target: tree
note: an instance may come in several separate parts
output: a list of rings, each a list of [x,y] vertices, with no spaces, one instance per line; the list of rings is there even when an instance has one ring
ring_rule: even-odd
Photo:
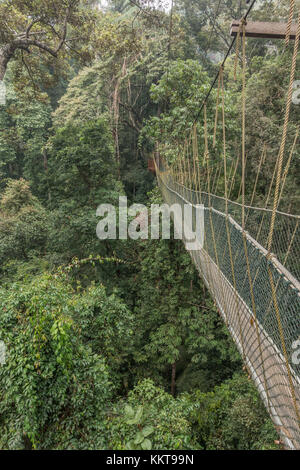
[[[28,85],[23,88],[21,93],[15,90],[11,82],[7,88],[6,106],[0,107],[0,124],[1,128],[0,139],[0,174],[3,187],[7,178],[18,178],[23,177],[30,182],[33,193],[46,201],[49,197],[46,180],[47,168],[47,156],[43,149],[49,136],[49,131],[51,124],[51,114],[52,110],[46,93],[39,93],[38,99]]]
[[[236,373],[232,378],[217,386],[211,391],[207,393],[203,393],[195,391],[189,395],[186,394],[181,396],[182,399],[190,413],[190,419],[194,422],[196,427],[195,431],[201,444],[207,450],[255,450],[262,449],[266,450],[277,449],[274,440],[278,437],[272,423],[260,398],[254,386],[244,374]]]
[[[115,405],[111,414],[108,418],[106,424],[108,432],[108,448],[116,450],[133,450],[137,449],[148,450],[154,449],[157,450],[180,450],[199,449],[200,447],[193,438],[191,427],[185,416],[184,409],[180,401],[175,399],[160,388],[155,386],[149,378],[140,382],[129,394],[127,400],[121,400]]]
[[[152,180],[147,169],[147,160],[149,156],[149,149],[138,145],[138,140],[144,122],[150,115],[157,114],[157,105],[150,101],[149,93],[152,83],[157,83],[168,66],[168,55],[169,17],[163,12],[158,12],[160,20],[159,24],[146,15],[136,15],[136,7],[123,14],[108,13],[99,20],[92,43],[94,49],[98,51],[99,60],[91,67],[83,69],[71,82],[67,91],[54,115],[54,126],[60,126],[70,120],[74,122],[90,120],[108,110],[110,114],[110,123],[115,145],[115,154],[119,167],[120,176],[123,182],[127,195],[133,199],[145,199],[147,191],[152,189]],[[172,48],[174,58],[183,57],[189,46],[185,44],[185,36],[178,18],[174,18]]]
[[[123,193],[123,188],[117,177],[117,166],[113,152],[113,143],[108,124],[107,116],[103,115],[97,120],[88,122],[84,125],[74,124],[69,123],[65,126],[57,129],[47,145],[48,165],[47,181],[50,194],[47,204],[52,213],[50,223],[48,251],[56,255],[58,264],[69,262],[75,255],[80,259],[92,255],[100,254],[104,256],[112,255],[112,245],[114,241],[101,244],[96,235],[96,228],[99,221],[96,216],[96,210],[101,203],[118,205],[119,195]]]
[[[0,289],[0,302],[2,314],[0,321],[1,338],[6,344],[6,363],[0,370],[1,415],[0,422],[0,448],[7,449],[35,448],[40,449],[98,449],[104,447],[103,425],[108,401],[112,399],[114,385],[111,381],[111,376],[105,360],[101,354],[93,352],[89,345],[85,344],[81,335],[81,325],[75,321],[75,313],[80,317],[81,311],[86,308],[83,302],[79,302],[72,287],[68,282],[66,276],[50,275],[45,273],[27,284],[23,282],[11,285],[9,289]]]
[[[161,155],[170,165],[177,162],[179,157],[183,155],[184,148],[191,138],[191,132],[195,124],[198,135],[198,146],[199,164],[202,168],[205,145],[204,132],[204,119],[203,112],[198,113],[210,88],[210,82],[207,74],[201,64],[193,59],[172,61],[168,70],[157,83],[151,86],[151,98],[161,109],[159,116],[152,116],[145,125],[140,136],[140,144],[151,145],[153,150],[155,142]],[[236,144],[239,140],[236,104],[236,99],[230,89],[224,93],[225,112],[227,121],[226,126],[226,138],[227,144],[226,153],[228,158],[236,156]],[[215,165],[221,162],[223,146],[222,139],[217,139],[215,148],[212,144],[215,124],[216,102],[216,95],[217,91],[213,89],[207,104],[207,134],[210,153],[210,163]],[[222,135],[222,123],[220,118],[217,124],[217,136]],[[192,150],[185,157],[192,159]],[[219,103],[219,117],[221,113],[221,107]],[[190,161],[193,169],[194,162]]]
[[[85,41],[87,37],[86,34],[92,18],[89,9],[83,9],[84,6],[89,6],[91,2],[87,1],[73,0],[67,0],[63,2],[56,0],[50,3],[45,0],[41,0],[37,2],[32,0],[15,0],[13,1],[3,0],[0,5],[0,80],[3,80],[8,64],[15,57],[19,51],[21,59],[25,64],[24,51],[28,56],[32,53],[37,54],[42,58],[46,54],[56,59],[61,51],[68,49],[72,51],[79,45],[81,41]],[[72,35],[69,34],[71,28]]]
[[[75,305],[74,321],[80,326],[82,338],[87,347],[90,347],[95,354],[101,354],[106,359],[114,378],[114,382],[118,383],[120,392],[124,390],[124,386],[128,383],[128,369],[132,354],[135,347],[134,335],[135,325],[134,316],[116,293],[108,295],[104,286],[92,284],[89,288],[86,289],[83,295],[78,296]]]
[[[41,256],[45,249],[47,241],[47,217],[46,212],[37,199],[32,194],[30,190],[29,185],[23,178],[19,180],[10,180],[0,200],[0,253],[1,271],[5,270],[7,263],[13,261],[27,261],[31,258],[37,256]]]
[[[172,239],[171,240],[147,241],[142,243],[138,259],[141,269],[138,278],[137,302],[135,307],[136,319],[138,325],[137,332],[140,346],[134,354],[135,360],[140,366],[138,373],[148,376],[162,384],[175,395],[176,389],[185,390],[200,383],[203,390],[209,389],[212,384],[220,383],[223,379],[231,375],[232,370],[239,365],[239,357],[225,330],[223,323],[209,297],[189,256],[186,252],[181,241]],[[152,202],[159,200],[158,193],[152,192]],[[196,377],[194,383],[191,376]]]

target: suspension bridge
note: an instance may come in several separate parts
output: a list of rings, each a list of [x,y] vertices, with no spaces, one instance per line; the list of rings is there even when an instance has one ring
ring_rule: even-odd
[[[290,77],[278,156],[264,204],[258,207],[253,204],[261,170],[266,160],[266,145],[262,145],[263,149],[251,198],[248,204],[245,193],[246,147],[246,48],[247,26],[245,18],[235,26],[236,60],[242,48],[241,111],[241,156],[231,163],[226,148],[226,117],[224,101],[224,61],[213,84],[218,83],[213,147],[218,139],[217,124],[222,120],[222,162],[216,165],[211,161],[207,125],[207,96],[202,107],[204,118],[200,126],[198,116],[183,147],[179,149],[177,158],[171,164],[163,155],[164,143],[158,143],[154,161],[158,183],[165,201],[169,204],[191,205],[195,217],[197,205],[204,205],[205,234],[203,248],[189,252],[195,265],[211,294],[242,356],[246,370],[254,382],[280,436],[284,447],[288,449],[300,449],[300,367],[299,363],[300,333],[300,266],[299,261],[300,247],[299,216],[279,210],[284,191],[287,176],[299,137],[299,128],[287,156],[286,150],[292,92],[295,75],[300,33],[300,11],[297,25],[292,23],[295,2],[291,1],[291,9],[285,37],[287,45],[292,34],[294,42],[290,71]],[[240,176],[239,202],[231,200],[232,189],[236,183],[238,172]],[[204,154],[199,156],[199,132],[205,142]],[[224,188],[222,196],[216,194],[220,176]]]

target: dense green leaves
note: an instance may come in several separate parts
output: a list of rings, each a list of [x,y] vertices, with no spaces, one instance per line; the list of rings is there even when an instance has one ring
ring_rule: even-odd
[[[235,374],[233,378],[216,387],[213,391],[206,393],[195,392],[189,396],[185,394],[182,398],[191,414],[191,419],[195,421],[195,431],[203,444],[207,450],[217,449],[220,450],[256,450],[261,449],[268,450],[276,448],[274,441],[276,438],[276,433],[267,415],[267,413],[261,401],[258,397],[253,385],[245,375]]]
[[[176,240],[129,241],[112,240],[100,241],[96,236],[96,209],[101,203],[118,205],[120,195],[147,205],[162,202],[153,177],[147,170],[147,162],[156,146],[170,163],[175,162],[191,129],[228,41],[228,30],[231,18],[242,14],[241,1],[222,1],[216,20],[218,39],[213,41],[210,33],[216,6],[206,0],[176,1],[171,32],[169,15],[154,2],[140,2],[142,10],[126,1],[110,1],[104,10],[94,8],[95,2],[74,2],[74,10],[69,19],[67,40],[57,59],[35,47],[13,52],[5,78],[7,86],[6,106],[0,106],[0,337],[6,346],[6,363],[0,367],[0,449],[7,449],[244,449],[274,449],[275,431],[256,390],[243,372],[241,359],[218,312],[182,244]],[[269,47],[265,41],[258,43],[250,40],[247,45],[247,141],[246,196],[250,195],[256,175],[262,142],[267,142],[267,158],[254,202],[263,200],[272,175],[281,128],[282,110],[285,102],[290,51],[262,59]],[[1,2],[0,13],[10,10],[10,18],[0,14],[0,45],[10,44],[18,32],[22,33],[31,16],[37,20],[29,31],[53,47],[57,44],[61,31],[65,2],[21,1]],[[233,82],[233,59],[229,58],[225,73],[226,155],[231,162],[239,154],[241,125],[241,71],[238,63],[237,81]],[[298,147],[287,180],[287,193],[281,201],[284,210],[299,204]],[[222,139],[212,149],[216,90],[207,104],[208,140],[213,165],[223,158]],[[285,19],[289,1],[265,2],[260,11],[252,10],[255,18]],[[287,144],[289,151],[299,118],[299,107],[292,106]],[[199,158],[204,152],[203,117],[197,121]],[[239,196],[240,178],[237,174],[231,197]],[[223,194],[224,177],[221,172],[216,190]],[[222,136],[221,105],[216,136]]]
[[[173,398],[170,395],[154,385],[152,381],[148,379],[141,382],[130,392],[126,401],[122,400],[115,407],[112,414],[108,419],[109,443],[110,448],[122,450],[126,449],[131,450],[138,449],[149,450],[153,449],[157,450],[180,449],[195,449],[200,448],[193,439],[191,432],[191,427],[185,416],[184,409],[180,401]]]
[[[0,293],[1,316],[0,323],[1,338],[5,342],[7,351],[6,364],[0,369],[1,409],[1,448],[22,448],[26,439],[34,448],[98,448],[104,445],[100,432],[107,400],[112,396],[113,385],[111,381],[105,359],[99,354],[94,353],[81,336],[80,324],[75,322],[75,318],[83,307],[81,298],[80,307],[71,287],[61,279],[46,274],[29,284],[14,284],[9,291],[2,289]]]

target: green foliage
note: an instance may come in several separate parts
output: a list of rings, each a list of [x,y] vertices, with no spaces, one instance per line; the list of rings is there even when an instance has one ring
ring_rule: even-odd
[[[190,425],[184,416],[184,410],[180,401],[175,399],[161,389],[155,386],[151,380],[147,379],[142,381],[130,392],[126,401],[122,400],[117,403],[108,419],[107,425],[109,436],[109,448],[119,450],[134,449],[177,450],[198,449],[199,447],[193,439],[191,435],[191,429]]]
[[[12,259],[27,260],[37,255],[41,255],[46,246],[47,238],[47,217],[46,212],[35,197],[31,193],[28,182],[23,179],[18,180],[10,180],[0,200],[0,259],[2,270],[7,262]]]
[[[41,71],[46,68],[54,67],[58,65],[63,69],[73,55],[86,60],[91,59],[92,53],[88,46],[90,36],[94,27],[97,15],[95,9],[91,8],[93,1],[86,1],[74,0],[67,2],[62,2],[55,0],[50,4],[45,0],[16,0],[12,2],[8,0],[2,0],[0,6],[0,80],[4,77],[8,64],[13,60],[17,61],[18,68],[25,69],[28,75],[26,84],[33,82],[33,87],[38,88],[32,77],[42,75]],[[76,53],[73,47],[73,39],[69,42],[71,30],[71,36],[76,37]],[[21,88],[24,84],[18,82],[18,75],[15,80]]]
[[[158,116],[151,117],[143,129],[140,138],[140,145],[144,145],[149,139],[152,144],[158,142],[160,153],[169,163],[174,163],[183,149],[184,145],[189,136],[196,119],[199,133],[203,134],[203,116],[198,116],[199,110],[210,88],[211,82],[208,75],[197,61],[189,59],[190,60],[178,60],[171,63],[167,71],[162,77],[159,82],[151,87],[151,99],[160,106],[161,112]],[[225,110],[227,118],[227,136],[228,144],[227,149],[229,157],[237,132],[237,126],[231,123],[236,114],[232,92],[228,90],[225,94]],[[211,99],[207,104],[208,140],[211,145],[213,140],[215,118],[215,111],[214,98],[216,98],[216,91],[212,90]],[[218,162],[222,153],[222,144],[220,141],[213,151],[211,157],[212,162]],[[198,149],[199,155],[204,155],[204,138],[198,142]],[[217,132],[222,134],[222,122],[218,123]]]
[[[6,364],[0,370],[1,410],[1,448],[22,448],[24,437],[36,448],[98,448],[104,445],[101,434],[102,422],[107,400],[112,397],[112,385],[105,359],[100,354],[96,354],[82,339],[79,323],[75,323],[75,318],[84,307],[83,303],[79,303],[71,287],[61,279],[45,274],[29,284],[13,284],[10,290],[1,289],[0,302],[2,314],[0,320],[1,339],[5,342],[7,349]]]
[[[137,450],[135,449],[144,450],[152,450],[152,443],[149,438],[154,432],[154,426],[145,426],[144,424],[147,418],[145,415],[145,409],[141,406],[138,407],[136,412],[131,406],[127,405],[125,407],[125,414],[128,419],[127,422],[128,425],[135,425],[139,428],[133,441],[129,441],[126,445],[126,450]]]
[[[239,366],[239,357],[220,318],[189,257],[180,241],[172,239],[168,240],[151,241],[141,244],[138,261],[141,266],[139,277],[136,307],[136,321],[139,325],[137,334],[140,346],[135,353],[135,360],[144,366],[142,373],[153,377],[153,373],[159,373],[161,382],[161,373],[165,377],[164,386],[169,387],[171,375],[170,366],[177,364],[177,378],[184,377],[188,368],[194,370],[208,370],[203,385],[204,390],[218,383],[223,379],[230,375],[234,366]],[[158,202],[155,191],[150,197],[151,202]],[[184,386],[188,387],[187,381]]]
[[[104,197],[109,197],[109,192],[113,193],[114,185],[114,180],[117,176],[117,166],[114,157],[112,140],[106,115],[97,120],[88,122],[83,126],[78,124],[73,126],[70,122],[66,127],[56,129],[55,134],[48,144],[50,151],[49,165],[51,196],[52,205],[56,205],[68,199],[72,199],[72,203],[74,207],[79,204],[82,206],[91,205],[96,209]],[[106,202],[110,202],[109,198]]]
[[[48,179],[50,198],[48,204],[52,210],[51,214],[48,247],[49,252],[55,253],[55,264],[67,261],[74,257],[83,258],[91,254],[112,255],[112,249],[107,245],[101,244],[95,234],[98,221],[96,214],[97,207],[102,203],[118,205],[119,195],[123,193],[122,184],[118,181],[117,166],[114,155],[111,135],[106,115],[97,120],[89,122],[83,125],[69,123],[64,127],[57,129],[53,137],[48,143],[49,161],[49,172]]]
[[[93,285],[85,291],[84,295],[79,296],[76,301],[75,308],[74,320],[80,327],[82,339],[86,345],[90,347],[95,354],[102,354],[106,359],[108,364],[115,375],[121,383],[125,382],[127,373],[128,362],[134,346],[134,327],[135,329],[134,317],[124,303],[114,294],[108,296],[103,285]]]
[[[190,396],[186,395],[181,396],[183,400],[187,405],[187,410],[191,413],[197,435],[200,442],[204,445],[207,450],[255,450],[262,449],[267,450],[276,449],[274,441],[277,437],[276,432],[259,397],[258,393],[246,375],[236,374],[233,378],[216,387],[213,391],[206,393],[194,392]]]
[[[7,102],[6,106],[0,106],[0,174],[2,182],[1,187],[7,178],[16,178],[25,177],[31,184],[34,189],[35,194],[45,197],[45,182],[47,163],[43,149],[49,134],[49,129],[51,122],[51,109],[47,95],[44,93],[40,100],[24,98],[18,92],[14,91],[11,83],[7,79]]]
[[[218,63],[227,48],[228,31],[232,17],[242,17],[243,4],[236,0],[222,1],[216,18],[217,38],[209,35],[216,11],[207,0],[180,0],[175,4],[171,38],[169,14],[157,8],[159,2],[138,2],[149,7],[145,14],[127,1],[110,1],[107,9],[97,11],[94,1],[76,2],[68,23],[67,48],[63,47],[56,58],[35,47],[13,51],[6,74],[7,104],[0,107],[0,334],[7,347],[6,364],[0,368],[0,449],[175,449],[273,449],[276,432],[253,385],[241,372],[241,359],[218,312],[181,242],[175,240],[149,241],[98,241],[95,232],[97,223],[96,208],[102,203],[118,205],[118,196],[126,194],[130,200],[150,205],[162,202],[158,189],[153,190],[153,176],[147,171],[147,161],[158,141],[160,153],[172,164],[176,161],[207,93]],[[263,140],[267,145],[267,157],[257,189],[255,203],[263,200],[272,175],[280,137],[291,52],[262,58],[268,49],[266,41],[248,40],[247,45],[247,138],[246,197],[252,192]],[[38,37],[53,48],[59,39],[53,28],[61,34],[65,2],[19,1],[0,3],[0,46],[10,45],[15,35],[24,32],[32,18],[39,20],[31,26],[29,38]],[[233,59],[229,57],[225,71],[226,154],[230,162],[239,155],[241,120],[241,67],[237,68],[237,80],[233,82]],[[296,147],[282,204],[284,210],[299,206],[299,151]],[[275,0],[253,10],[253,18],[285,20],[290,0]],[[207,103],[208,142],[213,166],[222,158],[222,139],[213,150],[216,90]],[[299,119],[299,107],[292,106],[286,147],[289,152]],[[200,165],[204,150],[203,117],[197,123],[199,133],[198,148]],[[240,182],[239,168],[231,196],[238,198]],[[222,135],[221,104],[216,136]],[[222,195],[224,178],[221,172],[217,187]]]

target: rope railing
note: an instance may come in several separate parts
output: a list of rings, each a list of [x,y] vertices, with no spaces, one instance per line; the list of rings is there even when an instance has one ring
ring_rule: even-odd
[[[276,258],[268,259],[268,251],[246,232],[241,227],[232,216],[215,208],[212,200],[210,208],[204,200],[205,238],[203,249],[189,252],[196,267],[206,283],[242,355],[246,366],[256,384],[280,435],[287,448],[300,449],[300,431],[294,398],[298,407],[300,403],[300,366],[293,363],[293,345],[299,336],[299,321],[297,322],[300,304],[300,284]],[[158,182],[165,201],[170,205],[175,204],[191,204],[193,208],[197,207],[200,195],[193,193],[186,187],[177,185],[168,171],[162,171],[157,168]],[[283,349],[274,306],[272,302],[273,294],[269,281],[269,269],[277,287],[278,306],[281,316],[285,333],[285,347],[289,362],[290,378],[285,367],[285,353]],[[245,241],[247,245],[248,261],[246,260],[244,246]],[[290,379],[292,382],[295,398],[291,395]],[[248,280],[252,278],[252,291]]]

